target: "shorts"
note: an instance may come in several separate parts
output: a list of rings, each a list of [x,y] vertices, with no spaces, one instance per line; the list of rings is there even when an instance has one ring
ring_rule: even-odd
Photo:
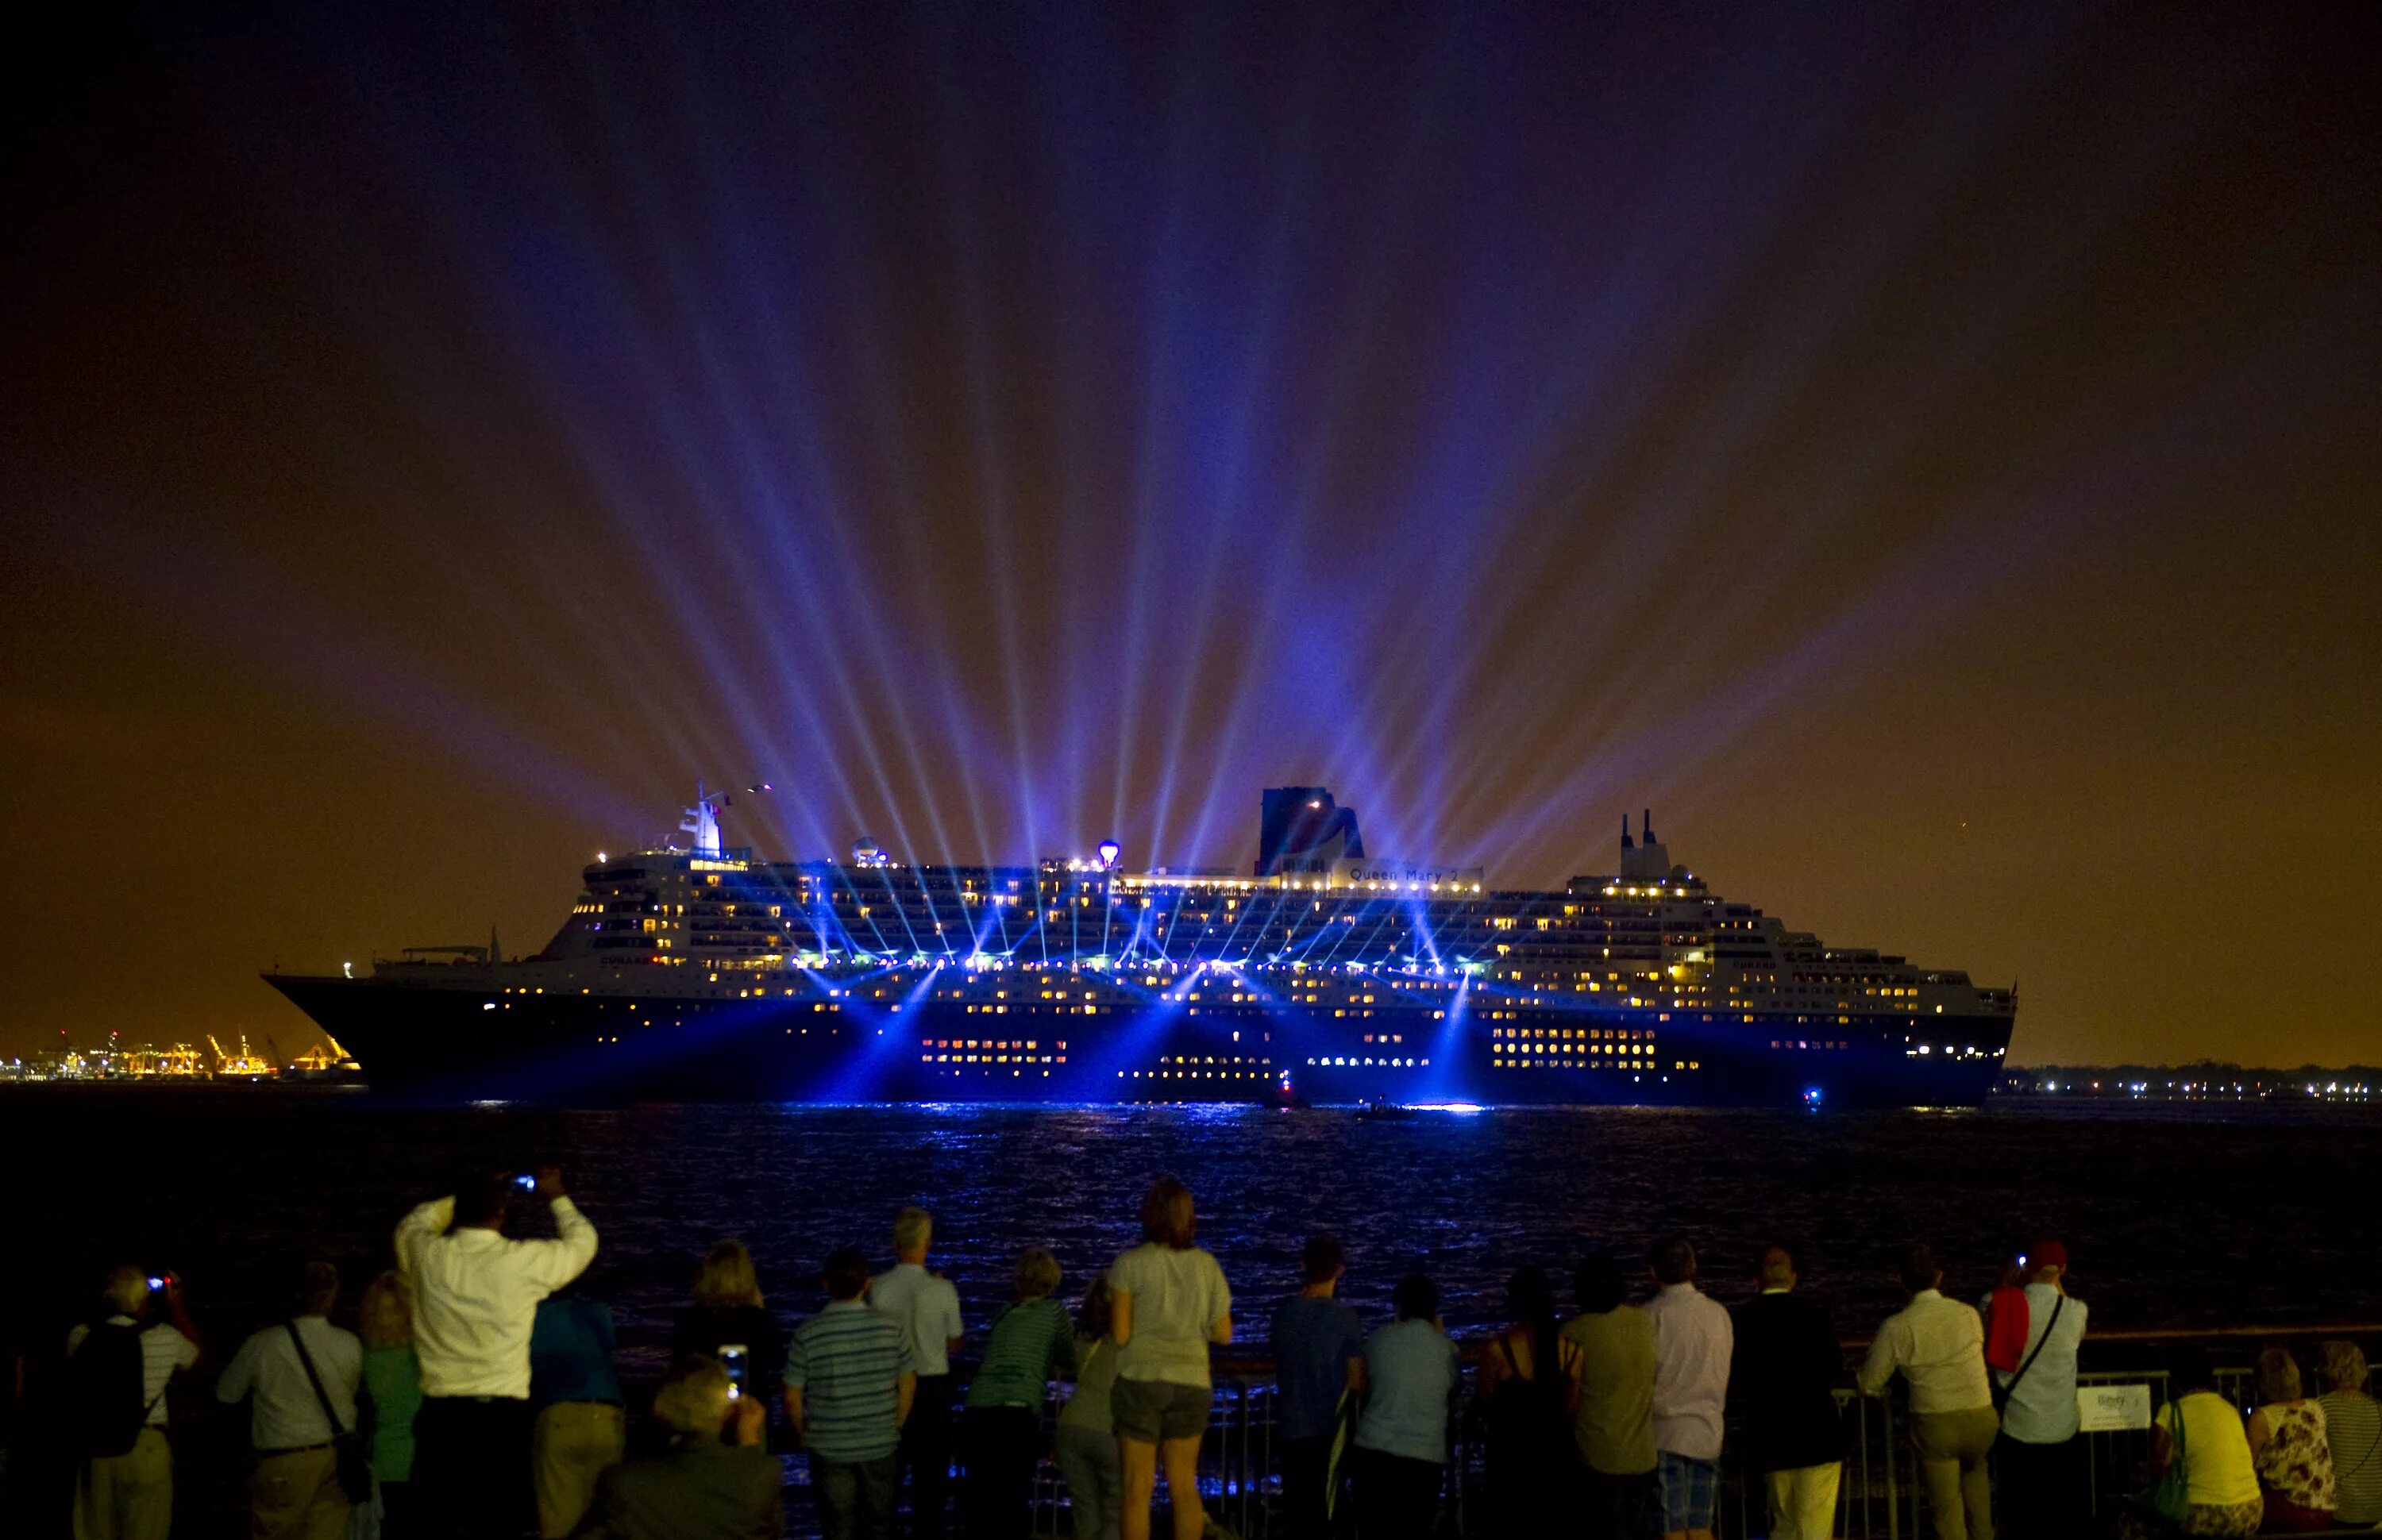
[[[1118,1437],[1148,1444],[1200,1437],[1206,1430],[1213,1397],[1209,1387],[1158,1381],[1117,1379],[1111,1391],[1112,1429]]]
[[[1717,1500],[1717,1463],[1667,1451],[1658,1451],[1656,1473],[1657,1497],[1663,1533],[1676,1533],[1713,1527]]]

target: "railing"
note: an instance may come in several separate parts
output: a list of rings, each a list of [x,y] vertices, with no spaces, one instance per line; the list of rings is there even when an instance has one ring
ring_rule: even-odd
[[[1208,1434],[1202,1443],[1198,1470],[1202,1502],[1214,1519],[1248,1540],[1284,1533],[1276,1522],[1283,1506],[1271,1364],[1238,1362],[1217,1368]],[[1848,1387],[1836,1392],[1847,1444],[1835,1534],[1846,1540],[1916,1540],[1932,1532],[1924,1515],[1924,1485],[1908,1442],[1905,1412],[1899,1399],[1864,1397]],[[1486,1470],[1480,1421],[1468,1397],[1452,1423],[1452,1457],[1442,1497],[1442,1535],[1485,1535]],[[2149,1429],[2081,1434],[2093,1515],[2111,1514],[2145,1478],[2153,1441]],[[2382,1326],[2281,1329],[2233,1328],[2187,1336],[2130,1332],[2094,1333],[2087,1347],[2135,1351],[2182,1341],[2216,1343],[2382,1334]],[[1749,1540],[1768,1531],[1764,1484],[1741,1467],[1732,1440],[1723,1462],[1719,1522],[1723,1540]],[[1052,1461],[1044,1460],[1034,1481],[1034,1535],[1054,1537],[1069,1535],[1069,1497]],[[2081,1386],[2146,1385],[2155,1407],[2167,1397],[2167,1372],[2160,1367],[2101,1369],[2079,1374]],[[2249,1404],[2251,1370],[2238,1363],[2218,1369],[2216,1389],[2238,1405]],[[807,1475],[798,1459],[792,1461],[796,1502],[794,1534],[806,1533]],[[954,1501],[964,1501],[964,1472],[955,1472]]]

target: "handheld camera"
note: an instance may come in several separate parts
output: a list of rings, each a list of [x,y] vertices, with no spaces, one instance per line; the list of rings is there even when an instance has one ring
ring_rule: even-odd
[[[523,1192],[534,1191],[537,1179],[534,1174],[526,1172],[514,1174],[512,1179],[513,1185]]]

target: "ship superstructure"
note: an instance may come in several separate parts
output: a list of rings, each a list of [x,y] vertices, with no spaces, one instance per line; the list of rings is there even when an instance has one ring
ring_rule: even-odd
[[[1712,891],[1654,837],[1650,813],[1634,837],[1626,818],[1615,871],[1576,877],[1560,892],[1491,889],[1480,868],[1430,867],[1366,856],[1355,814],[1317,786],[1265,792],[1258,862],[1247,872],[1123,872],[1113,841],[1097,858],[1008,867],[899,862],[865,839],[841,862],[768,862],[718,842],[718,802],[700,794],[684,825],[690,844],[598,860],[562,927],[534,957],[505,962],[491,947],[417,949],[360,979],[275,976],[269,981],[351,1048],[374,1087],[446,1098],[689,1099],[1357,1100],[1645,1104],[1975,1103],[1994,1084],[2015,1018],[2015,995],[1872,950],[1837,948]]]

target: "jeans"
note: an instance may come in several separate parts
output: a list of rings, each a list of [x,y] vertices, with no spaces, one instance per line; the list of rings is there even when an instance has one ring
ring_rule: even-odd
[[[1358,1532],[1363,1540],[1429,1540],[1434,1532],[1444,1467],[1437,1462],[1367,1449],[1357,1451]]]
[[[415,1422],[416,1460],[412,1469],[417,1534],[513,1540],[526,1525],[531,1507],[530,1457],[533,1409],[524,1398],[424,1398]]]
[[[1284,1501],[1291,1534],[1298,1540],[1325,1540],[1332,1534],[1327,1501],[1332,1436],[1284,1439],[1281,1445],[1280,1464]]]
[[[896,1456],[890,1454],[867,1461],[843,1461],[828,1459],[814,1451],[808,1456],[814,1503],[824,1540],[891,1540],[898,1474]]]
[[[2074,1438],[2057,1444],[2034,1444],[2016,1440],[2004,1434],[1995,1447],[1995,1481],[1999,1491],[2003,1529],[2026,1540],[2073,1540],[2082,1521],[2086,1498],[2081,1439]]]
[[[1025,1540],[1030,1532],[1033,1482],[1042,1451],[1039,1409],[1001,1407],[966,1409],[963,1424],[967,1485],[968,1534],[984,1540]]]
[[[1055,1456],[1069,1492],[1072,1516],[1071,1533],[1075,1540],[1118,1540],[1122,1505],[1122,1473],[1120,1451],[1115,1437],[1106,1431],[1062,1423],[1057,1429]]]
[[[1994,1540],[1995,1531],[1991,1509],[1991,1479],[1986,1460],[1998,1436],[1998,1416],[1990,1405],[1955,1412],[1913,1413],[1910,1419],[1913,1441],[1924,1475],[1937,1540]]]

